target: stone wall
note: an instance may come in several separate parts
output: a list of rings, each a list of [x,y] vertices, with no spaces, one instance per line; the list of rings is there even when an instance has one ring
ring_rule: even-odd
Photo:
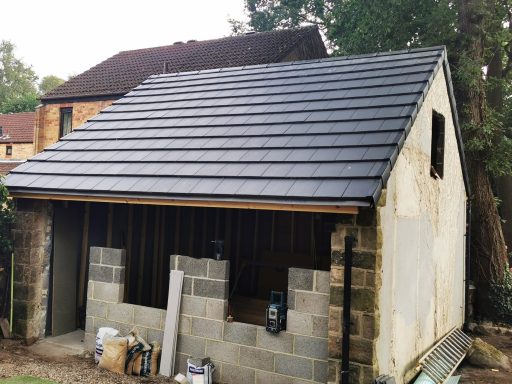
[[[172,256],[171,267],[185,272],[185,277],[180,314],[180,323],[177,348],[176,370],[180,372],[186,372],[186,361],[189,356],[210,356],[217,367],[214,378],[217,383],[307,383],[316,382],[325,383],[327,379],[327,322],[329,295],[329,272],[298,269],[292,268],[289,272],[289,305],[287,331],[283,331],[276,335],[268,333],[263,326],[234,322],[226,323],[228,290],[229,262],[209,259],[195,259],[183,256]]]
[[[0,143],[0,159],[5,160],[22,160],[30,158],[34,155],[34,143],[11,143],[13,144],[5,143]],[[6,155],[6,146],[12,146],[12,155]]]
[[[375,210],[361,210],[358,216],[342,215],[331,238],[330,302],[329,307],[329,383],[338,383],[341,369],[342,322],[343,310],[344,238],[351,234],[357,241],[354,246],[352,277],[350,354],[350,383],[371,383],[378,374],[378,369],[375,353],[375,341],[377,333],[379,317],[375,299],[380,280],[376,275],[375,271],[379,269],[381,254],[379,245],[382,240],[377,238],[377,227]]]
[[[27,339],[36,339],[44,336],[45,330],[48,301],[50,258],[52,247],[52,206],[47,200],[16,199],[15,222],[12,232],[14,259],[14,296],[13,300],[14,314],[14,334]]]
[[[72,119],[72,130],[85,123],[90,118],[96,115],[103,109],[111,105],[114,100],[103,100],[101,101],[94,101],[66,103],[44,104],[36,109],[36,117],[35,148],[37,153],[41,152],[43,149],[59,140],[60,128],[60,112],[61,108],[73,108]]]
[[[119,330],[122,335],[127,335],[135,326],[142,338],[149,342],[156,341],[162,344],[166,311],[164,310],[123,303],[124,295],[125,263],[125,250],[107,248],[91,247],[90,252],[89,278],[87,296],[87,307],[85,337],[85,345],[88,350],[94,351],[95,345],[95,335],[100,327],[111,327]]]

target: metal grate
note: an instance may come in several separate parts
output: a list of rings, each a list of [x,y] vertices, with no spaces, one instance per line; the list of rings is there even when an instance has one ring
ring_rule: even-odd
[[[419,364],[424,373],[437,384],[444,384],[450,377],[465,356],[472,343],[472,339],[462,332],[460,329],[454,328],[428,352],[425,355],[420,361]]]

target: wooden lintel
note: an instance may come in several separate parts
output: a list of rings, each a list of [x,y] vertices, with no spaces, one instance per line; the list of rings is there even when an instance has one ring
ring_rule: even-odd
[[[68,195],[39,194],[23,193],[12,193],[11,196],[16,198],[42,199],[47,200],[76,201],[135,204],[146,205],[177,206],[205,207],[214,208],[248,209],[259,210],[291,211],[302,212],[335,213],[358,214],[358,206],[329,205],[295,204],[267,203],[247,202],[216,201],[194,200],[161,199],[143,198],[109,197],[90,196]]]

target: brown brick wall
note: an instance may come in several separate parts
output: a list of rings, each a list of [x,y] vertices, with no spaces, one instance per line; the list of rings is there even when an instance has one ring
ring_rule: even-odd
[[[0,144],[0,159],[5,160],[23,160],[28,158],[34,155],[34,143],[14,143],[12,144]],[[6,148],[8,145],[12,145],[12,156],[6,156]]]
[[[39,107],[36,111],[36,148],[38,153],[48,146],[58,141],[60,128],[60,108],[73,107],[73,116],[72,127],[73,129],[83,124],[90,118],[96,115],[103,109],[111,105],[114,100],[105,100],[103,101],[97,101],[51,104],[46,104]]]

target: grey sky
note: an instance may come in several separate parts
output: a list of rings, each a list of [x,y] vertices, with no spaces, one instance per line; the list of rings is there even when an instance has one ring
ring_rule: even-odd
[[[0,6],[2,21],[0,25],[0,40],[9,40],[17,46],[16,55],[32,66],[40,78],[49,74],[53,74],[66,79],[70,74],[78,74],[120,51],[171,44],[177,41],[202,40],[226,36],[230,33],[228,18],[243,18],[243,0],[87,0],[83,1],[69,0],[3,0]]]

